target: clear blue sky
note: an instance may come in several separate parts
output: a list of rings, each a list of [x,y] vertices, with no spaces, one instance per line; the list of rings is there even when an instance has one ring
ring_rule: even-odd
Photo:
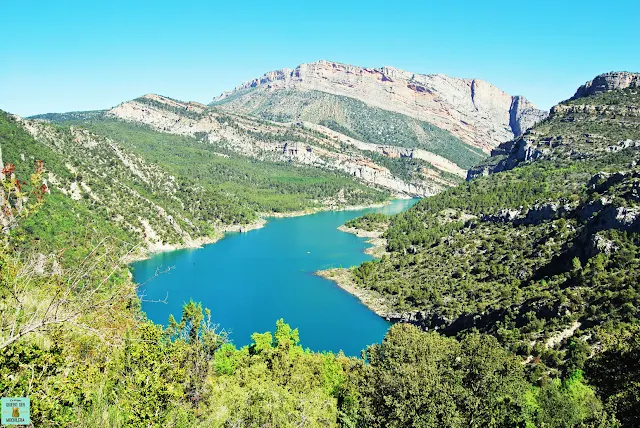
[[[619,1],[455,1],[306,1],[171,1],[26,1],[6,0],[0,7],[0,108],[20,115],[106,108],[151,91],[180,99],[208,102],[218,94],[267,71],[322,59],[373,67],[389,65],[419,73],[442,73],[454,76],[481,78],[512,94],[522,94],[544,109],[572,95],[578,86],[600,73],[613,70],[640,71],[640,1]]]

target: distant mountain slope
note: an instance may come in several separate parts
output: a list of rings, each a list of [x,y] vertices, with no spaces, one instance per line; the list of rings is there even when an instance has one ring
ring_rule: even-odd
[[[468,145],[452,134],[424,121],[406,115],[375,107],[356,99],[314,90],[302,91],[290,87],[275,92],[259,91],[251,94],[250,103],[257,103],[256,107],[246,112],[246,106],[241,107],[240,111],[265,119],[283,122],[308,122],[324,126],[357,140],[383,146],[389,146],[425,150],[448,159],[463,169],[467,169],[477,163],[485,156],[481,149]],[[227,111],[235,111],[240,99],[232,104],[219,104],[220,108]],[[246,96],[241,101],[249,101]]]
[[[460,181],[465,176],[465,170],[444,156],[424,150],[365,142],[323,126],[307,122],[279,123],[248,116],[235,114],[193,103],[182,102],[154,94],[149,94],[121,104],[105,112],[104,119],[115,119],[147,125],[160,132],[194,137],[237,153],[257,159],[305,165],[325,170],[341,171],[370,186],[387,189],[394,193],[415,196],[429,196]],[[468,150],[465,144],[449,148],[464,159],[467,166],[472,160],[478,161],[485,157],[483,153]]]
[[[476,329],[493,334],[510,349],[547,370],[584,363],[574,359],[576,346],[600,348],[600,335],[626,329],[640,321],[640,123],[639,119],[640,89],[635,85],[624,83],[585,93],[581,88],[575,98],[554,107],[550,118],[538,124],[522,136],[503,145],[472,180],[422,201],[406,212],[392,217],[367,217],[348,223],[350,227],[384,231],[389,254],[380,261],[368,262],[339,276],[343,285],[354,290],[367,301],[376,303],[378,311],[393,320],[408,321],[429,330],[437,329],[451,335]],[[609,73],[607,79],[619,82],[635,82],[638,75],[626,73],[620,79]],[[593,88],[601,84],[586,84]]]
[[[429,129],[415,130],[415,121],[396,128],[384,123],[374,124],[385,144],[395,145],[398,132],[412,137],[402,144],[420,148],[422,142],[441,136],[443,132],[458,139],[471,146],[488,150],[518,135],[544,117],[546,113],[537,109],[523,97],[510,95],[483,81],[476,79],[462,79],[439,75],[420,75],[390,67],[366,68],[326,61],[298,65],[295,70],[285,69],[270,72],[214,99],[212,104],[227,110],[282,121],[307,120],[317,123],[334,123],[364,137],[351,118],[344,115],[355,114],[351,109],[363,107],[359,103],[352,106],[340,106],[345,97],[365,103],[369,109],[374,108],[397,113],[429,124],[437,129],[435,136],[429,136]],[[337,97],[318,96],[318,92],[333,95]],[[371,124],[365,123],[361,128],[367,128]]]

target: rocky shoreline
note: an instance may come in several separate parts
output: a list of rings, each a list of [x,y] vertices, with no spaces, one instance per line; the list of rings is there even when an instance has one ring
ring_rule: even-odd
[[[389,254],[386,250],[387,242],[385,238],[382,238],[384,231],[368,231],[360,229],[348,227],[347,228],[344,224],[337,229],[343,232],[353,234],[359,237],[369,238],[366,242],[373,246],[365,249],[365,253],[376,258],[382,258],[383,255],[387,255]]]
[[[351,268],[333,268],[322,270],[315,272],[316,275],[335,282],[339,287],[358,298],[364,305],[381,317],[388,319],[388,313],[390,312],[385,299],[374,291],[362,289],[356,285],[352,278]]]
[[[390,311],[386,300],[374,291],[361,288],[357,286],[353,280],[352,271],[353,268],[332,268],[315,272],[315,274],[336,283],[339,287],[358,298],[361,302],[371,310],[380,316],[388,320],[388,315]],[[372,244],[372,247],[366,249],[365,253],[377,258],[380,258],[387,253],[386,248],[387,243],[386,239],[381,237],[384,231],[368,231],[343,225],[337,229],[343,232],[353,234],[359,237],[369,238],[366,242]]]
[[[267,220],[261,216],[258,220],[252,223],[243,225],[227,225],[215,230],[213,236],[202,236],[188,240],[180,244],[167,244],[160,246],[156,246],[150,245],[145,248],[141,247],[141,251],[124,258],[124,263],[128,264],[139,261],[146,260],[157,254],[185,249],[190,249],[201,248],[205,245],[212,244],[225,237],[228,232],[236,232],[243,233],[262,228],[266,225]]]

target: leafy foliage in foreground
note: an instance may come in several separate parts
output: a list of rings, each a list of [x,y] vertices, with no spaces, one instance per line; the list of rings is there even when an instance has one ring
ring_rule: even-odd
[[[592,382],[597,392],[602,398],[608,411],[614,413],[624,426],[639,426],[640,422],[640,358],[640,327],[636,326],[626,331],[617,330],[603,337],[604,350],[588,362],[586,370],[590,373]]]
[[[334,354],[309,352],[298,345],[298,332],[279,320],[274,333],[254,334],[251,345],[238,350],[204,320],[207,316],[196,303],[185,304],[180,325],[187,326],[187,334],[175,336],[175,331],[142,321],[123,329],[124,340],[115,345],[64,329],[55,330],[43,345],[28,341],[0,351],[1,372],[0,393],[7,395],[28,395],[32,397],[32,420],[39,426],[256,426],[412,426],[435,427],[492,426],[607,426],[612,419],[605,413],[594,393],[577,372],[565,381],[548,380],[532,385],[527,382],[522,365],[490,336],[470,335],[459,342],[433,333],[425,333],[410,325],[397,325],[391,328],[382,344],[371,347],[364,353],[369,362]],[[38,378],[31,380],[31,373],[38,373]]]

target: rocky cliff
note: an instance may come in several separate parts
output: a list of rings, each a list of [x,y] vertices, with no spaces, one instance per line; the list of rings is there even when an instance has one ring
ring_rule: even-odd
[[[511,169],[521,164],[543,159],[581,160],[598,157],[605,153],[615,152],[640,145],[640,73],[614,72],[598,76],[580,87],[572,98],[553,107],[548,118],[514,139],[501,144],[491,152],[492,157],[475,167],[469,169],[467,178],[471,179],[480,176]]]
[[[609,72],[597,76],[583,85],[579,87],[575,94],[571,99],[575,99],[618,89],[635,88],[640,87],[640,73],[622,72]]]
[[[514,96],[512,99],[512,103],[510,109],[510,120],[509,125],[515,137],[521,135],[537,123],[548,117],[548,112],[537,109],[525,98],[521,96]]]
[[[426,121],[452,134],[468,144],[487,151],[501,143],[519,135],[532,125],[546,116],[545,112],[537,109],[523,97],[510,95],[483,80],[454,78],[438,74],[422,75],[390,67],[366,68],[326,61],[319,61],[300,65],[295,70],[286,69],[270,72],[214,99],[214,103],[232,111],[251,113],[270,102],[268,95],[282,90],[317,91],[357,99],[368,105],[399,113],[420,120]]]

